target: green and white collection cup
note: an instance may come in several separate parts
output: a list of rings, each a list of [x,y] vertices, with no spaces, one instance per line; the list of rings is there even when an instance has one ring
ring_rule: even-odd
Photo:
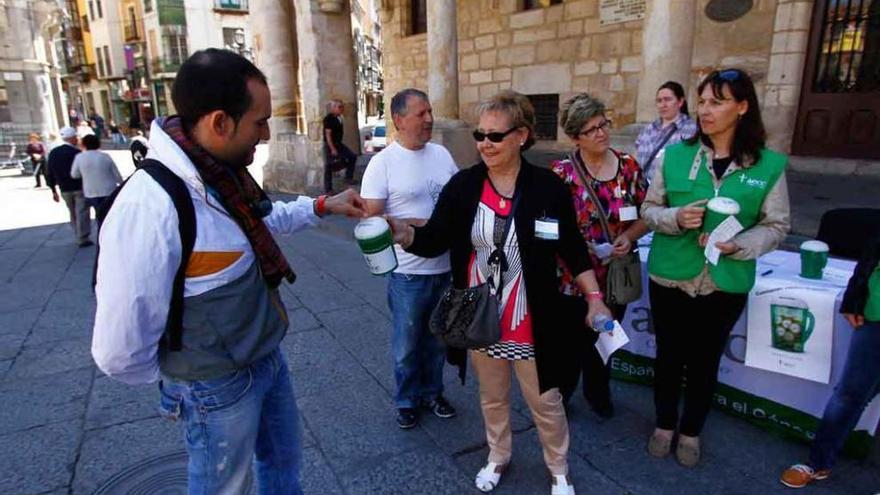
[[[829,247],[826,243],[816,240],[804,241],[800,246],[800,252],[801,266],[800,277],[819,280],[823,278],[823,271],[827,263],[829,251]]]
[[[355,237],[371,273],[378,276],[390,273],[398,267],[398,263],[391,230],[387,221],[380,217],[370,217],[359,222],[354,230]]]
[[[714,197],[707,202],[701,230],[705,233],[709,234],[730,216],[734,216],[740,214],[740,205],[736,200],[726,197]]]
[[[771,319],[772,347],[789,352],[803,353],[807,342],[814,328],[815,319],[806,302],[796,298],[782,296],[774,299],[770,306]]]

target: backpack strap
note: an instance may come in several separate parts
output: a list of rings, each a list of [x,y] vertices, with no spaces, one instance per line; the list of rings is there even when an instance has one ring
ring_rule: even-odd
[[[152,159],[144,159],[139,168],[147,173],[166,191],[173,203],[178,216],[178,227],[182,247],[181,262],[175,275],[172,289],[172,293],[165,331],[163,338],[167,339],[168,351],[179,351],[182,347],[182,324],[184,297],[185,274],[187,265],[193,251],[196,234],[196,219],[194,207],[187,187],[183,180],[159,161]],[[111,193],[98,210],[96,216],[103,222],[118,194],[132,176],[130,176]],[[100,242],[97,249],[93,281],[93,287],[96,282],[97,266],[100,247]]]

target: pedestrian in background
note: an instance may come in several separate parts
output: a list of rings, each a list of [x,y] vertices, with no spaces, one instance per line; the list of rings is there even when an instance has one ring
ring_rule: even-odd
[[[600,288],[607,288],[608,266],[612,259],[621,259],[637,250],[636,242],[648,231],[644,221],[638,218],[638,209],[644,200],[648,183],[639,165],[632,156],[610,148],[611,122],[605,117],[605,104],[583,92],[566,101],[561,117],[561,125],[576,147],[568,158],[554,162],[550,168],[566,183],[571,194],[579,228],[590,249],[591,260]],[[583,377],[583,394],[592,409],[601,417],[608,418],[614,414],[610,391],[610,360],[607,366],[594,346],[599,333],[587,327],[578,335],[584,339],[578,346],[578,362],[573,375],[559,388],[567,404],[578,385],[579,375]],[[571,273],[564,267],[562,293],[573,295],[581,295]],[[626,309],[626,304],[610,304],[609,308],[615,319],[622,322]]]
[[[109,128],[111,139],[114,144],[126,144],[126,139],[119,126],[114,120],[110,120],[109,124]]]
[[[388,302],[393,321],[391,343],[396,383],[395,402],[398,426],[404,430],[417,425],[419,407],[425,406],[438,417],[449,418],[457,413],[443,396],[443,371],[446,355],[445,345],[430,332],[428,323],[432,311],[450,282],[450,267],[447,253],[434,258],[423,258],[406,252],[396,245],[398,268],[388,276]],[[433,126],[432,109],[426,93],[411,88],[397,93],[391,100],[391,114],[397,133],[395,141],[372,158],[364,174],[361,191],[370,216],[386,214],[398,218],[412,219],[414,223],[423,224],[431,215],[442,188],[458,170],[449,152],[442,146],[430,142]]]
[[[29,141],[26,150],[26,152],[31,162],[33,169],[33,174],[35,178],[36,184],[33,188],[40,188],[42,185],[41,180],[41,176],[45,177],[45,167],[47,155],[46,147],[42,142],[39,135],[36,133],[31,133],[29,136]]]
[[[815,480],[825,480],[830,474],[850,432],[855,428],[865,408],[874,397],[880,393],[880,236],[869,242],[850,279],[839,310],[854,328],[850,342],[844,369],[826,406],[811,446],[808,461],[804,464],[793,465],[782,474],[781,481],[784,485],[794,488],[800,488]]]
[[[664,148],[693,137],[697,131],[697,123],[690,117],[684,89],[677,81],[667,81],[657,90],[655,102],[659,116],[657,120],[649,124],[642,129],[636,141],[637,155],[638,162],[649,181],[653,179],[654,166]]]
[[[327,103],[327,113],[323,120],[323,132],[325,165],[324,174],[324,192],[330,195],[333,191],[333,174],[340,170],[345,169],[345,179],[349,184],[353,183],[357,155],[343,143],[344,131],[343,118],[344,106],[341,100],[332,100]]]
[[[765,148],[766,135],[754,86],[750,77],[738,68],[711,72],[698,86],[698,134],[693,138],[668,148],[659,162],[642,209],[642,218],[655,231],[649,256],[650,298],[656,341],[655,378],[654,382],[656,427],[648,442],[648,452],[655,457],[666,457],[678,432],[676,458],[680,464],[690,467],[698,463],[701,456],[700,435],[711,406],[721,356],[731,331],[746,304],[748,293],[754,284],[757,258],[779,246],[790,227],[790,211],[785,173],[788,157]],[[728,241],[715,243],[720,255],[716,264],[708,263],[704,251],[707,235],[701,231],[706,201],[717,196],[734,199],[741,209],[736,218],[745,229]],[[683,414],[679,418],[679,404],[683,381],[687,384],[684,394]]]
[[[48,157],[46,176],[47,184],[51,190],[54,202],[60,202],[59,193],[55,190],[57,186],[69,212],[71,224],[77,244],[81,247],[90,246],[94,243],[90,240],[90,223],[89,208],[85,200],[82,188],[82,180],[71,177],[71,169],[75,158],[81,151],[77,146],[79,142],[76,129],[69,127],[63,127],[59,133],[63,144],[53,148]]]
[[[70,174],[72,178],[82,179],[83,191],[87,205],[97,211],[104,201],[123,180],[117,168],[109,154],[99,151],[100,145],[100,139],[95,135],[88,135],[82,139],[84,150],[75,157]],[[101,224],[99,218],[98,228],[100,232]]]
[[[470,351],[450,350],[449,361],[459,366],[462,379],[468,354],[477,376],[489,454],[486,464],[476,475],[474,485],[484,493],[494,490],[512,457],[510,386],[514,373],[537,428],[546,465],[551,475],[552,495],[574,495],[574,488],[568,474],[569,429],[559,387],[567,373],[564,369],[572,360],[573,332],[583,331],[583,319],[601,315],[612,316],[603,301],[583,237],[578,230],[570,196],[563,182],[551,171],[530,165],[522,155],[534,142],[535,110],[526,96],[506,90],[478,105],[479,127],[473,132],[482,162],[455,175],[443,189],[430,220],[423,226],[414,226],[403,220],[390,218],[395,240],[410,253],[431,258],[449,251],[454,287],[464,289],[488,283],[499,302],[501,340],[485,348]],[[579,289],[589,302],[587,315],[564,311],[556,262],[561,257],[574,275]]]

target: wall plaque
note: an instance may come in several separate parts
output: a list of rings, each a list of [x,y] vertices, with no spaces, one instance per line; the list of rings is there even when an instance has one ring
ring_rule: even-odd
[[[646,0],[600,0],[600,25],[608,25],[644,19],[646,11]]]
[[[705,13],[708,18],[717,22],[731,22],[743,16],[751,10],[753,6],[753,0],[710,0],[705,9]]]

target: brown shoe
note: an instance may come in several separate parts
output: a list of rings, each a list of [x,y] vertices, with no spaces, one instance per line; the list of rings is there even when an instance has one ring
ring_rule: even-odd
[[[682,466],[689,467],[693,467],[698,464],[701,456],[700,442],[698,437],[685,437],[680,435],[676,451],[676,459]]]
[[[791,488],[802,488],[814,480],[822,480],[827,478],[830,474],[830,469],[820,470],[816,471],[808,465],[802,464],[795,464],[787,469],[782,475],[780,479],[781,483]]]
[[[672,437],[663,435],[655,431],[650,438],[647,447],[649,454],[655,457],[660,458],[666,457],[669,453],[671,449]]]

